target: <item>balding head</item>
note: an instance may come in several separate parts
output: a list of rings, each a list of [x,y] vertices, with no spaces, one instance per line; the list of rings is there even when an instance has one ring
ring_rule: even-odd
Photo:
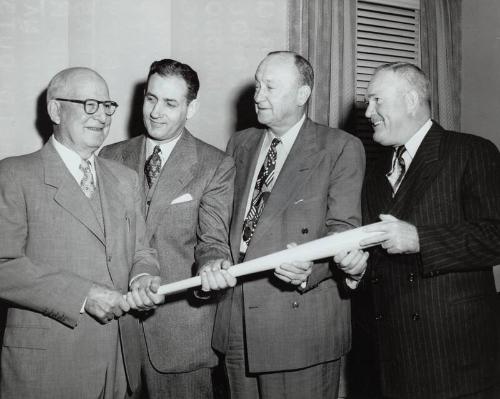
[[[47,109],[54,126],[54,136],[62,144],[76,152],[84,159],[88,159],[102,144],[108,133],[111,122],[111,116],[105,114],[102,104],[98,106],[97,111],[91,114],[86,113],[83,101],[90,99],[96,100],[99,102],[110,101],[108,87],[101,75],[91,69],[83,67],[75,67],[63,70],[52,78],[47,89]]]
[[[298,122],[305,112],[305,108],[311,93],[313,77],[312,69],[307,61],[297,54],[287,51],[271,52],[259,65],[255,76],[256,88],[254,99],[259,122],[267,126],[277,135],[282,135]]]
[[[58,97],[66,97],[71,96],[73,91],[77,90],[78,86],[86,86],[90,80],[92,82],[99,81],[108,89],[105,80],[95,71],[86,67],[71,67],[73,68],[68,68],[61,71],[54,76],[49,83],[47,90],[47,102]]]

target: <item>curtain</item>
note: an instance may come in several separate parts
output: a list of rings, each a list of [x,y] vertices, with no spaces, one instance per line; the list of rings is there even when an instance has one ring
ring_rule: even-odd
[[[433,119],[437,121],[446,129],[460,131],[461,87],[461,0],[421,0],[421,64],[423,70],[431,80],[432,95],[431,99]]]
[[[308,116],[316,122],[333,127],[345,127],[354,110],[355,76],[355,55],[356,1],[348,0],[289,0],[289,49],[300,54],[312,64],[315,74],[315,82],[308,110]]]

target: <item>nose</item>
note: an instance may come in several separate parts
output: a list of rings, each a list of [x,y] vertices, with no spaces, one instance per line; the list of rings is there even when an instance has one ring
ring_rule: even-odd
[[[254,95],[254,99],[255,103],[259,103],[259,102],[263,101],[264,97],[263,90],[262,88],[256,88],[255,91]]]
[[[365,113],[365,117],[369,119],[372,115],[374,111],[374,106],[372,102],[373,101],[369,101]]]
[[[105,123],[107,116],[104,111],[104,104],[99,104],[97,111],[92,115],[94,119],[95,119],[102,123]]]
[[[151,110],[150,115],[152,118],[156,119],[160,117],[161,117],[161,108],[159,100],[158,102],[156,102]]]

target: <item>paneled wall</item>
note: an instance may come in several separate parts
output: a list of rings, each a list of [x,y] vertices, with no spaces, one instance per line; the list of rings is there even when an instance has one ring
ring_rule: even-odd
[[[234,127],[243,126],[253,119],[252,106],[244,89],[252,79],[258,61],[271,49],[282,49],[287,46],[286,19],[286,0],[27,0],[0,0],[0,124],[1,132],[0,159],[37,150],[50,132],[50,125],[45,112],[44,91],[49,80],[56,72],[66,67],[79,65],[92,67],[102,74],[109,84],[111,96],[121,105],[114,117],[107,143],[121,140],[141,132],[141,85],[153,60],[172,57],[188,63],[199,73],[201,80],[201,109],[189,125],[194,134],[223,149]]]

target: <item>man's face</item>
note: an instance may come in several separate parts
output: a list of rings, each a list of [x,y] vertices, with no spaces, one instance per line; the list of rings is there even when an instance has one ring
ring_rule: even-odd
[[[155,140],[168,142],[178,136],[182,131],[187,120],[194,114],[195,110],[194,104],[197,100],[195,99],[188,104],[186,96],[187,94],[187,84],[181,77],[175,76],[162,76],[158,74],[153,74],[149,79],[145,95],[143,106],[143,120],[149,136]]]
[[[255,80],[255,90],[254,99],[257,116],[260,123],[266,125],[272,129],[284,132],[294,125],[300,118],[303,112],[302,105],[299,100],[299,91],[298,72],[292,57],[287,57],[276,55],[269,56],[263,60],[256,71]]]
[[[366,97],[369,104],[364,115],[370,120],[374,130],[373,140],[385,146],[403,145],[407,136],[410,123],[409,118],[408,108],[405,96],[407,92],[407,86],[403,79],[391,71],[379,71],[372,79],[368,87]]]
[[[108,134],[112,118],[104,113],[103,105],[99,105],[98,109],[94,114],[90,115],[85,112],[83,104],[59,101],[59,125],[57,138],[65,145],[81,155],[82,156],[87,156],[94,152],[101,146]],[[108,89],[106,84],[99,76],[89,72],[82,72],[75,74],[69,78],[67,86],[60,97],[79,100],[93,99],[101,101],[110,101]]]

